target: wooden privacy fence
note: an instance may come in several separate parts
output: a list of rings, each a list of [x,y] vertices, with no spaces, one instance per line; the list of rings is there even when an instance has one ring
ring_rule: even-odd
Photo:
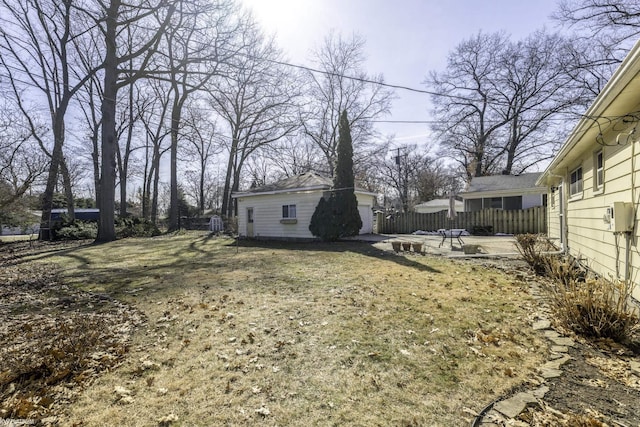
[[[452,220],[447,217],[447,210],[435,213],[417,213],[413,212],[396,214],[391,216],[378,212],[376,219],[376,228],[378,233],[389,234],[409,234],[419,230],[426,231],[435,231],[439,229],[465,229],[471,233],[478,228],[484,228],[492,231],[492,233],[520,234],[527,233],[546,233],[546,206],[540,206],[522,210],[511,210],[489,209],[472,212],[458,212],[456,217]]]

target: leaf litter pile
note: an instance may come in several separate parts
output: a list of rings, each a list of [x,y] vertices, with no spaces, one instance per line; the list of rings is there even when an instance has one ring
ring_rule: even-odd
[[[32,263],[22,264],[19,260],[24,253],[41,251],[52,247],[36,243],[37,248],[32,250],[33,244],[18,243],[0,246],[0,364],[0,419],[28,419],[39,420],[44,424],[56,424],[57,414],[76,397],[79,391],[101,373],[121,363],[128,348],[131,335],[135,327],[143,321],[141,315],[130,307],[107,296],[80,291],[59,281],[56,269],[48,265]],[[58,251],[61,246],[57,245],[53,248]]]

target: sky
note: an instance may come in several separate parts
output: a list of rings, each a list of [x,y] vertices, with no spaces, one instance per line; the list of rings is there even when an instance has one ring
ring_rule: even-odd
[[[274,34],[279,45],[292,64],[311,65],[310,52],[317,47],[331,30],[347,36],[356,33],[366,38],[366,72],[373,75],[382,74],[386,83],[421,89],[427,89],[423,82],[430,71],[441,71],[445,69],[447,56],[461,41],[482,31],[488,33],[504,31],[517,41],[540,29],[556,30],[557,24],[549,17],[556,9],[557,0],[392,0],[239,0],[251,12],[267,34]],[[397,99],[393,103],[391,115],[385,120],[424,121],[430,119],[429,95],[396,90]],[[377,126],[384,135],[394,135],[398,145],[428,143],[429,135],[428,124],[381,124]]]

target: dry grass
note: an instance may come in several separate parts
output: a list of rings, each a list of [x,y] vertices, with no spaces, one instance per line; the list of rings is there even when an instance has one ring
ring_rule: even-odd
[[[496,270],[488,270],[473,264],[419,256],[400,256],[357,243],[315,244],[242,244],[237,249],[231,240],[213,239],[195,233],[151,239],[128,239],[101,246],[87,246],[39,258],[63,266],[65,281],[86,290],[106,293],[135,305],[149,320],[134,337],[130,355],[121,367],[97,379],[65,413],[62,424],[151,426],[160,425],[339,425],[462,426],[495,397],[532,377],[546,350],[546,345],[527,320],[534,305],[524,285]]]

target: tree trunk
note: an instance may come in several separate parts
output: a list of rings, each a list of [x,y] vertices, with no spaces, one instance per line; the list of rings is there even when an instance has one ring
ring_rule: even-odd
[[[204,214],[205,208],[205,171],[206,165],[204,161],[201,162],[201,167],[199,181],[199,194],[200,192],[199,199],[200,197],[199,204],[199,210],[201,215]]]
[[[232,217],[231,198],[231,180],[233,172],[233,167],[235,163],[235,158],[237,154],[238,139],[234,136],[230,150],[229,157],[222,197],[222,214],[228,218]]]
[[[100,217],[96,242],[107,242],[116,240],[114,219],[115,191],[115,154],[117,149],[115,123],[118,65],[116,42],[117,19],[121,0],[111,0],[107,10],[105,38],[104,85],[104,94],[102,104],[102,154],[100,186]]]
[[[145,151],[145,160],[142,181],[142,191],[141,200],[142,216],[145,220],[149,220],[149,196],[150,178],[152,171],[149,164],[150,163],[149,152],[149,139],[148,134],[146,138]]]
[[[170,133],[171,137],[170,160],[170,206],[168,230],[173,231],[178,230],[180,227],[178,199],[177,168],[177,155],[179,131],[179,126],[181,118],[181,112],[183,101],[179,96],[179,92],[176,86],[174,87],[175,97],[171,117],[171,128]]]
[[[151,221],[155,224],[157,224],[158,208],[158,203],[159,181],[159,174],[160,156],[158,151],[157,157],[154,152],[153,174],[153,184],[151,204]]]
[[[63,187],[65,195],[67,206],[67,215],[70,220],[75,220],[75,205],[72,187],[71,177],[67,167],[66,161],[63,155],[60,164],[60,170],[62,177],[63,183]]]
[[[511,126],[510,139],[507,146],[507,154],[506,165],[502,173],[505,175],[510,175],[512,172],[514,162],[515,154],[518,143],[518,116],[516,115],[513,119],[512,125]]]
[[[100,168],[99,143],[99,136],[98,127],[94,127],[91,138],[93,146],[93,150],[91,154],[94,174],[94,186],[96,206],[100,210]]]
[[[59,159],[62,158],[62,147],[57,144],[54,144],[45,190],[43,194],[42,203],[41,229],[40,236],[40,240],[50,240],[52,237],[50,227],[50,218],[53,201],[53,196],[55,189],[58,176],[59,163]]]
[[[53,204],[53,197],[58,179],[59,170],[64,160],[63,155],[64,133],[65,125],[64,120],[64,116],[66,109],[66,104],[59,106],[57,113],[54,118],[53,126],[54,144],[51,156],[51,161],[42,203],[41,229],[40,240],[50,240],[52,237],[50,229],[50,217]]]

